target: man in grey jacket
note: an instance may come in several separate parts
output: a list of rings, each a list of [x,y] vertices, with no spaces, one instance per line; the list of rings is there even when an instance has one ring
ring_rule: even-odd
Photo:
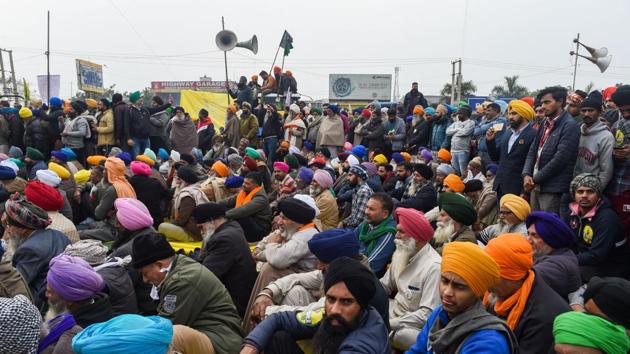
[[[613,166],[612,153],[615,140],[613,135],[607,125],[600,120],[600,116],[602,109],[602,94],[598,91],[593,91],[588,96],[581,104],[581,111],[583,118],[582,124],[580,128],[581,135],[579,145],[578,155],[574,171],[574,176],[584,173],[591,173],[599,177],[603,189],[608,184],[612,177],[613,171]]]
[[[159,110],[150,116],[150,131],[149,136],[151,148],[156,151],[162,148],[168,149],[169,145],[167,139],[166,128],[170,119],[169,114],[164,108],[163,110],[164,104],[162,98],[158,96],[154,96],[152,99],[152,108]]]
[[[458,175],[462,176],[467,170],[469,160],[470,148],[470,141],[473,135],[475,125],[475,121],[470,119],[472,111],[470,106],[465,105],[460,107],[457,113],[458,121],[452,123],[446,130],[446,136],[451,138],[451,149],[452,159],[451,163]]]
[[[390,108],[387,113],[388,119],[382,123],[385,127],[385,133],[384,137],[385,145],[385,149],[386,155],[395,152],[402,152],[406,136],[405,122],[402,119],[396,116],[396,110],[393,106],[391,110]]]
[[[62,134],[62,142],[64,146],[72,149],[77,156],[77,160],[82,164],[85,164],[85,139],[91,138],[91,133],[87,118],[89,116],[89,112],[87,109],[87,104],[83,101],[78,100],[71,103],[71,108],[68,114],[69,120],[66,121]]]

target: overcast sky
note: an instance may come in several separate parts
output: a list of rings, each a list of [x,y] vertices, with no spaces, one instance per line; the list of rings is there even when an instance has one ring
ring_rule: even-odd
[[[230,80],[269,69],[284,29],[294,37],[294,49],[285,61],[285,68],[291,69],[298,81],[300,91],[314,98],[326,98],[328,94],[328,73],[345,73],[393,74],[395,65],[400,67],[400,93],[407,92],[412,81],[418,81],[424,94],[438,94],[445,82],[450,82],[452,59],[463,58],[463,80],[473,80],[478,88],[477,95],[485,95],[507,75],[520,75],[522,84],[531,90],[554,84],[571,85],[573,68],[569,53],[574,47],[572,40],[579,31],[583,42],[594,47],[606,46],[614,57],[610,67],[604,75],[590,62],[580,58],[576,86],[583,89],[591,80],[600,89],[630,78],[630,55],[628,19],[630,4],[628,0],[591,1],[514,0],[427,0],[351,1],[347,0],[287,1],[240,0],[236,1],[170,1],[74,0],[52,1],[21,0],[4,2],[0,47],[13,50],[17,77],[36,85],[36,75],[46,73],[46,11],[51,9],[51,74],[61,74],[61,96],[68,97],[72,86],[76,89],[76,57],[104,64],[104,80],[106,87],[114,83],[120,91],[141,89],[150,86],[150,81],[195,80],[204,75],[224,81],[223,56],[214,43],[214,37],[221,28],[221,15],[225,16],[226,28],[232,30],[244,41],[256,33],[260,42],[258,55],[239,47],[228,53]]]

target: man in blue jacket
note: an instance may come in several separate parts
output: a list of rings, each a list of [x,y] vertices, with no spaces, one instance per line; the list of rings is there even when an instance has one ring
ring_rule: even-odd
[[[484,165],[485,166],[498,161],[489,154],[489,149],[486,142],[486,132],[492,127],[495,132],[495,143],[500,146],[504,136],[506,135],[506,131],[508,127],[508,122],[506,118],[501,115],[501,108],[498,104],[493,102],[488,105],[485,110],[485,114],[479,125],[475,127],[473,135],[477,141],[478,145],[479,156],[480,156]]]
[[[256,354],[262,352],[266,354],[285,353],[304,353],[295,341],[312,338],[313,353],[366,353],[383,354],[391,352],[387,329],[381,317],[375,309],[367,304],[376,291],[372,273],[358,261],[347,257],[342,257],[331,262],[325,274],[324,285],[326,300],[324,311],[288,312],[281,312],[273,314],[260,323],[245,340],[240,354]]]
[[[367,203],[365,210],[365,220],[354,230],[360,242],[360,252],[367,257],[370,267],[375,274],[379,278],[383,276],[395,250],[395,242],[396,226],[392,216],[393,208],[393,201],[391,197],[385,193],[375,193],[370,198]]]
[[[533,210],[541,210],[560,214],[561,197],[563,193],[568,193],[578,152],[580,135],[580,128],[573,118],[564,108],[567,97],[567,90],[559,86],[546,88],[540,91],[537,98],[541,103],[546,115],[546,119],[538,131],[535,139],[529,150],[522,173],[524,180],[523,186],[526,193],[531,193],[530,202]]]

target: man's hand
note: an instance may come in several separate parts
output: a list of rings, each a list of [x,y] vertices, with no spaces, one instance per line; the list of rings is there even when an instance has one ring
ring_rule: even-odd
[[[133,139],[128,139],[127,142],[128,146],[134,146],[134,142]]]
[[[251,311],[250,318],[253,322],[258,323],[262,321],[265,317],[265,311],[268,306],[274,305],[272,300],[268,297],[264,295],[259,295],[255,300]]]
[[[255,347],[248,344],[245,344],[242,349],[241,348],[240,354],[258,354],[258,350]]]
[[[617,160],[628,160],[630,156],[630,145],[627,145],[623,148],[613,149],[613,158]]]
[[[492,127],[486,131],[486,141],[493,141],[495,139],[496,135],[496,133]]]
[[[584,306],[580,304],[572,304],[570,306],[573,311],[581,312],[585,312]]]
[[[267,241],[268,244],[273,243],[280,243],[282,242],[282,238],[280,230],[276,230],[268,236]]]
[[[532,177],[530,176],[525,176],[524,179],[523,187],[526,192],[529,192],[534,188],[535,184]]]

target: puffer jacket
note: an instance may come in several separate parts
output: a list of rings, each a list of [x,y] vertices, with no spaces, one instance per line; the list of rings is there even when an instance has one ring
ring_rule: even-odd
[[[24,138],[24,142],[25,146],[29,146],[34,147],[40,151],[46,157],[48,157],[51,149],[49,133],[50,129],[50,123],[38,117],[35,117],[26,123],[26,126]]]

